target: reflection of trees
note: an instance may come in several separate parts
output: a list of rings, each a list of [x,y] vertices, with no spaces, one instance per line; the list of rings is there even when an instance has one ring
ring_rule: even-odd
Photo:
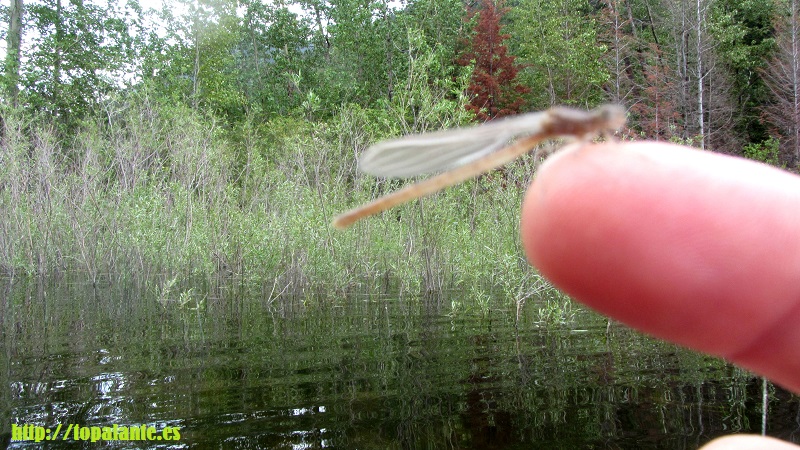
[[[363,298],[330,303],[285,299],[270,312],[257,303],[223,296],[199,311],[159,302],[156,293],[136,292],[128,286],[97,289],[65,282],[57,285],[20,285],[3,302],[2,326],[7,340],[2,397],[9,399],[4,415],[19,421],[56,423],[70,421],[87,425],[117,423],[174,425],[182,427],[183,441],[195,445],[214,445],[231,440],[274,449],[288,446],[362,448],[506,448],[520,442],[565,446],[636,445],[645,436],[658,446],[696,446],[725,431],[749,431],[759,427],[760,381],[719,361],[648,339],[615,324],[607,334],[605,319],[582,312],[566,324],[542,324],[524,310],[518,323],[515,309],[507,299],[472,305],[469,297],[458,297],[466,312],[448,316],[451,298]],[[790,422],[798,408],[789,395],[775,389],[770,414],[771,430]],[[528,310],[540,307],[530,298]]]

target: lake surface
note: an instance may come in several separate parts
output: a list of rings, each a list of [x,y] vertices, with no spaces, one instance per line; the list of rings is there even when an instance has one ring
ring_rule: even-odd
[[[176,433],[161,435],[165,428],[179,433],[179,440],[105,442],[107,448],[435,449],[622,448],[696,448],[714,437],[737,432],[762,431],[762,380],[723,362],[650,339],[558,298],[528,300],[518,319],[514,301],[487,297],[476,300],[459,293],[418,297],[287,297],[269,301],[267,295],[235,293],[233,289],[189,287],[115,286],[93,289],[89,284],[64,281],[50,283],[0,282],[0,326],[4,348],[0,361],[0,430],[5,444],[22,425],[48,427],[52,435],[60,424],[59,441],[48,442],[50,448],[100,447],[101,443],[75,442],[75,427],[131,427],[152,426],[156,437],[176,438]],[[800,443],[800,403],[797,397],[768,384],[767,434]],[[10,448],[32,448],[42,446],[30,441],[10,441]],[[69,426],[73,426],[67,441],[60,440]]]

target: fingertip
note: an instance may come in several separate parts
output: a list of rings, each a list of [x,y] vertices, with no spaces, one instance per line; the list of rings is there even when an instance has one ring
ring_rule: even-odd
[[[541,169],[526,196],[521,217],[522,242],[529,261],[559,289],[599,311],[656,336],[706,352],[736,360],[740,364],[773,377],[783,385],[800,391],[800,361],[793,352],[800,334],[792,324],[800,321],[800,284],[796,283],[800,267],[800,184],[797,177],[777,169],[731,157],[672,145],[648,143],[588,145],[553,156]]]
[[[777,439],[771,437],[751,435],[735,435],[718,438],[701,447],[701,450],[797,450],[799,447],[793,444]]]

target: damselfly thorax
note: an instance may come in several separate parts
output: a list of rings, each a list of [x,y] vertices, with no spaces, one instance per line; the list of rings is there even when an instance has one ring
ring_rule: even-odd
[[[378,143],[365,151],[359,160],[359,170],[378,176],[389,177],[406,177],[435,172],[442,173],[408,186],[336,217],[332,225],[337,228],[345,228],[362,219],[415,199],[430,195],[443,189],[503,166],[529,151],[545,140],[559,138],[589,139],[599,134],[617,130],[625,124],[625,109],[617,105],[605,105],[590,111],[559,107],[540,112],[530,113],[497,120],[473,127],[454,129],[408,136]],[[507,145],[513,138],[519,138],[511,144]]]

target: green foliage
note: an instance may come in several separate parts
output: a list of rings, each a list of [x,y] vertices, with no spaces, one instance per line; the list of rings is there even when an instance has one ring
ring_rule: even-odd
[[[58,118],[58,134],[69,138],[80,127],[104,114],[102,101],[118,92],[148,89],[158,103],[188,105],[197,112],[220,120],[229,137],[247,122],[259,123],[284,115],[315,122],[331,120],[344,104],[369,109],[397,108],[405,114],[396,130],[403,132],[427,129],[419,125],[414,103],[462,102],[465,72],[474,71],[484,85],[510,86],[513,82],[501,79],[502,71],[484,70],[503,65],[502,54],[483,51],[474,54],[493,55],[486,59],[468,57],[468,68],[455,63],[481,19],[466,21],[464,3],[457,0],[412,0],[398,3],[385,0],[298,0],[275,2],[216,0],[182,0],[178,9],[166,9],[157,17],[134,1],[109,5],[88,1],[37,0],[27,4],[24,53],[19,80],[25,109]],[[507,44],[521,70],[516,79],[529,90],[523,110],[533,110],[563,103],[589,107],[604,101],[610,91],[623,98],[630,108],[657,110],[658,114],[634,113],[634,118],[653,122],[641,127],[649,136],[670,139],[663,126],[672,126],[684,140],[697,122],[692,103],[694,78],[689,41],[680,41],[692,26],[670,2],[599,2],[523,0],[508,3],[509,11],[500,24],[511,37],[495,47]],[[751,0],[721,0],[711,3],[706,15],[707,62],[705,101],[710,123],[706,138],[724,144],[744,135],[751,142],[761,142],[768,136],[759,109],[769,100],[760,73],[775,47],[773,30],[780,7]],[[4,72],[8,103],[14,103],[14,63],[11,57]],[[617,27],[610,31],[607,9],[616,6]],[[623,34],[621,41],[611,41],[612,33]],[[614,66],[616,79],[611,81],[608,68]],[[428,98],[419,97],[426,88],[432,92]]]
[[[560,103],[586,107],[602,102],[604,96],[602,88],[609,76],[602,62],[606,47],[598,41],[596,23],[591,17],[591,11],[587,11],[586,2],[575,0],[522,0],[508,12],[508,31],[512,37],[510,47],[512,52],[518,56],[518,62],[525,67],[519,76],[531,90],[530,101],[531,109],[541,109]]]
[[[375,118],[388,127],[391,135],[417,133],[434,129],[449,128],[467,123],[471,117],[465,108],[468,99],[464,93],[470,70],[463,70],[458,78],[444,77],[437,49],[429,46],[420,30],[410,27],[406,31],[407,58],[404,62],[407,70],[398,75],[398,92],[388,101],[381,103],[386,110],[386,116]]]
[[[709,22],[709,28],[715,39],[720,60],[728,66],[735,93],[731,97],[739,102],[737,110],[741,112],[736,115],[736,129],[747,136],[749,142],[757,142],[767,138],[767,130],[760,116],[760,108],[768,99],[769,92],[758,72],[765,67],[767,58],[774,52],[776,45],[773,30],[773,18],[776,13],[774,3],[751,0],[718,0],[713,3],[713,9]]]
[[[282,292],[324,291],[332,296],[342,292],[399,289],[416,293],[457,286],[471,292],[489,285],[489,293],[522,302],[543,289],[541,280],[520,256],[517,209],[536,162],[529,160],[358,224],[353,232],[336,233],[327,225],[336,213],[400,187],[408,181],[375,179],[357,172],[357,155],[378,139],[466,124],[472,118],[465,108],[470,78],[478,66],[497,62],[493,56],[464,66],[455,63],[471,32],[459,0],[351,0],[271,2],[217,0],[185,1],[181,16],[164,12],[166,31],[162,37],[138,6],[105,8],[91,2],[40,1],[29,6],[28,47],[21,72],[23,110],[3,110],[3,145],[0,166],[0,248],[0,272],[42,274],[81,270],[95,281],[111,276],[164,280],[198,277],[260,287],[270,299]],[[597,2],[521,0],[505,16],[510,52],[519,56],[523,83],[532,89],[525,109],[538,109],[561,103],[589,106],[602,102],[609,75],[603,60],[608,49],[598,36]],[[677,92],[686,75],[674,67],[675,56],[659,53],[673,46],[674,28],[660,20],[670,5],[635,2],[628,2],[635,20],[618,28],[633,37],[623,71],[631,77],[631,103],[659,106],[659,127],[673,127],[658,136],[690,144],[698,140],[683,133],[688,91]],[[708,26],[722,64],[735,84],[734,97],[743,104],[742,126],[752,138],[760,135],[755,113],[763,98],[757,74],[771,48],[771,10],[748,0],[716,1]],[[746,146],[746,156],[776,165],[777,140]],[[718,106],[729,99],[721,88],[708,95]],[[179,298],[192,299],[192,292],[175,288]]]
[[[405,21],[406,27],[416,28],[420,30],[420,35],[436,56],[439,73],[433,75],[438,78],[445,79],[457,77],[459,72],[457,66],[452,63],[458,53],[467,29],[464,20],[465,12],[464,3],[460,0],[417,0],[408,3],[407,7],[400,14],[406,15]]]
[[[538,321],[552,326],[569,324],[574,321],[578,312],[578,309],[573,301],[564,295],[556,294],[549,298],[545,299],[544,303],[538,308]]]
[[[89,1],[77,2],[63,2],[59,0],[43,0],[27,7],[27,22],[31,28],[28,32],[23,54],[26,60],[21,69],[22,98],[21,102],[28,105],[28,109],[58,118],[58,126],[62,132],[74,130],[84,119],[96,113],[101,99],[110,94],[116,89],[116,78],[122,78],[134,58],[136,40],[130,29],[130,16],[137,17],[137,10],[114,4],[100,5]]]
[[[393,61],[400,53],[400,47],[395,43],[403,41],[404,25],[388,2],[383,0],[370,1],[360,0],[332,0],[327,9],[329,47],[325,56],[325,66],[318,76],[321,83],[321,91],[317,93],[327,102],[343,102],[370,105],[382,98],[391,97],[394,87],[394,79],[397,70]]]
[[[308,86],[312,84],[312,68],[322,62],[309,48],[312,32],[307,19],[300,18],[285,6],[255,1],[243,2],[244,11],[243,28],[239,34],[240,38],[235,52],[238,69],[234,75],[241,91],[247,99],[248,107],[265,115],[280,114],[288,114],[302,102],[305,96],[315,96]]]
[[[245,135],[232,146],[210,121],[183,105],[162,106],[145,95],[107,103],[107,119],[88,124],[76,135],[73,160],[62,158],[63,149],[47,128],[34,128],[33,140],[24,133],[25,115],[8,112],[5,132],[10,146],[4,155],[2,176],[14,181],[0,192],[0,212],[9,219],[0,230],[0,270],[6,273],[47,274],[78,271],[97,283],[110,277],[162,284],[162,280],[189,278],[259,287],[269,296],[312,291],[327,295],[350,291],[379,292],[392,288],[415,294],[457,287],[512,295],[518,300],[538,292],[537,277],[521,256],[518,238],[518,208],[530,174],[529,167],[520,166],[505,174],[456,187],[432,198],[413,203],[366,221],[343,233],[329,227],[332,216],[381,192],[393,189],[397,185],[355,173],[355,154],[387,130],[374,125],[387,122],[391,109],[365,109],[353,105],[344,107],[323,126],[288,117],[240,129]],[[179,295],[187,305],[199,305],[203,300],[184,290]],[[453,103],[449,121],[466,113],[460,104]]]
[[[761,143],[753,143],[749,144],[744,147],[744,156],[747,158],[766,163],[772,165],[781,167],[780,156],[780,143],[777,139],[769,138]]]
[[[164,14],[168,24],[167,35],[158,55],[149,57],[149,66],[145,68],[145,73],[152,73],[152,78],[147,81],[156,88],[159,96],[189,105],[194,109],[220,117],[230,124],[240,121],[245,117],[246,100],[237,83],[238,67],[234,54],[241,37],[241,25],[236,13],[236,3],[226,0],[212,0],[197,2],[187,0],[184,4],[187,11],[186,16],[172,17],[168,11]]]

